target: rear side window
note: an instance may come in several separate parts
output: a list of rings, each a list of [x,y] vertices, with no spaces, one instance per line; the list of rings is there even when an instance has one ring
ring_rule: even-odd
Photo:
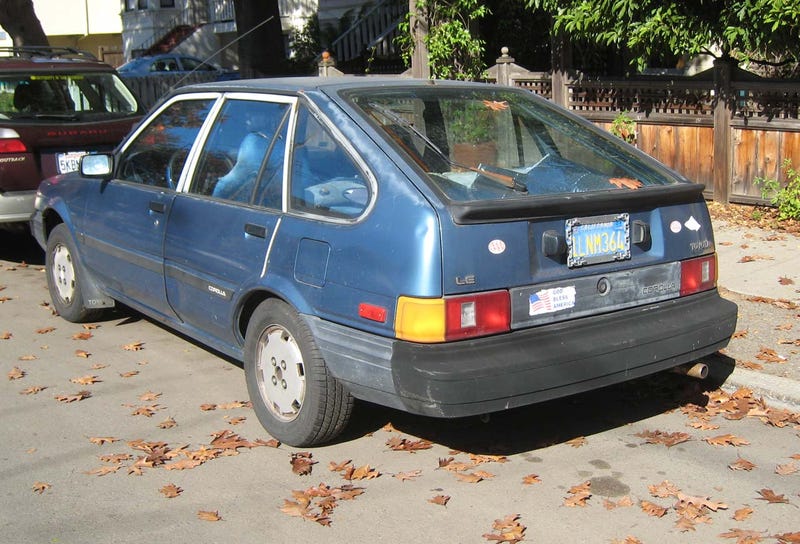
[[[55,119],[67,121],[81,121],[137,114],[139,106],[132,94],[116,74],[110,73],[70,73],[72,74],[8,75],[0,76],[0,114],[12,120],[39,120],[51,122]]]
[[[280,209],[283,172],[283,162],[286,118],[290,109],[290,104],[248,100],[227,100],[216,119],[200,157],[190,192],[202,195],[248,203],[256,197],[256,204]]]
[[[326,128],[304,106],[299,112],[295,133],[290,182],[290,207],[296,211],[337,218],[356,218],[364,212],[370,200],[371,193],[365,177],[352,158]]]
[[[214,101],[210,99],[178,100],[169,105],[148,124],[128,146],[120,156],[117,168],[117,178],[133,182],[157,187],[175,189],[182,170],[194,141]]]

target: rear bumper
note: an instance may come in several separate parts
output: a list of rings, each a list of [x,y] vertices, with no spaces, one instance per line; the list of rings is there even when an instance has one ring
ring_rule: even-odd
[[[696,295],[625,310],[522,330],[503,335],[445,344],[417,344],[382,338],[308,318],[331,372],[357,397],[419,414],[440,417],[458,417],[493,412],[578,393],[657,372],[698,359],[726,346],[736,327],[737,305],[724,299],[715,290]]]
[[[34,210],[34,206],[36,191],[18,191],[0,192],[0,223],[23,222],[28,222]]]

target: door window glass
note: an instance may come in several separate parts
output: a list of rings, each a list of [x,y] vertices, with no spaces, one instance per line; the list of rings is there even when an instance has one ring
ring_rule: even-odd
[[[190,149],[214,101],[212,98],[200,100],[185,100],[174,102],[158,115],[137,137],[120,156],[117,175],[120,179],[154,186],[175,189]]]
[[[289,104],[247,100],[227,100],[215,121],[200,157],[190,192],[202,195],[248,203],[252,201],[260,174],[265,171],[259,190],[258,204],[269,205],[269,193],[276,194],[279,207],[283,172],[284,127]]]
[[[350,156],[333,136],[306,108],[302,108],[299,113],[295,134],[291,174],[291,206],[294,210],[333,217],[346,218],[357,218],[366,208],[370,198],[369,186],[364,176]]]

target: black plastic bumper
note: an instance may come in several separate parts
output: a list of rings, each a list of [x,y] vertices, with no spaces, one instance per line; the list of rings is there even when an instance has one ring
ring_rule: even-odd
[[[441,417],[457,417],[493,412],[569,395],[650,374],[692,361],[725,347],[736,327],[737,305],[722,298],[715,290],[691,296],[621,311],[522,330],[503,335],[453,343],[428,345],[403,342],[394,342],[391,358],[391,369],[395,395],[406,410],[413,413]]]

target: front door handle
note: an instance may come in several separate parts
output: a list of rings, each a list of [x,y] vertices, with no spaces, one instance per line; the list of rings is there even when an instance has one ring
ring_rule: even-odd
[[[267,233],[267,229],[263,226],[250,223],[245,223],[244,230],[246,234],[261,238],[266,238]]]
[[[164,202],[156,201],[150,201],[149,206],[150,211],[163,214],[164,213],[166,209],[166,205]]]

